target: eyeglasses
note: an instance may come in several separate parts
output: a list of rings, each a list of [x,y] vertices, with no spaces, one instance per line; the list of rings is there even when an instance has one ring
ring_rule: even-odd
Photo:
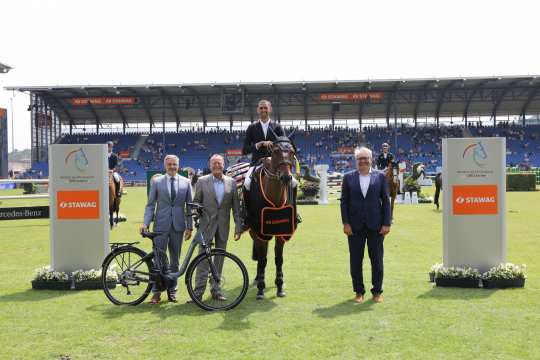
[[[259,107],[260,110],[268,109],[268,107]]]

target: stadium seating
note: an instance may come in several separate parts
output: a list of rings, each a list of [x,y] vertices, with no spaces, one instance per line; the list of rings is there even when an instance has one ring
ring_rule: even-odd
[[[441,139],[447,137],[477,136],[481,137],[496,136],[504,136],[507,140],[507,166],[540,167],[540,125],[522,126],[502,124],[496,127],[471,126],[466,129],[462,127],[400,127],[394,132],[394,128],[365,128],[361,131],[348,128],[320,128],[294,131],[294,141],[298,150],[299,159],[302,163],[315,164],[328,164],[331,171],[348,171],[354,167],[350,150],[359,144],[365,144],[377,153],[383,142],[388,142],[397,158],[411,164],[417,162],[425,163],[428,174],[432,173],[442,165],[441,156]],[[114,149],[123,159],[120,171],[126,181],[144,181],[146,170],[161,170],[163,154],[177,154],[181,160],[181,167],[190,167],[199,171],[206,168],[209,155],[215,153],[223,153],[229,149],[241,149],[244,136],[243,132],[231,132],[223,130],[212,130],[205,132],[189,131],[177,133],[139,134],[88,134],[66,135],[61,138],[60,143],[104,143],[110,140],[115,143]],[[36,163],[25,176],[46,177],[48,173],[47,163]]]

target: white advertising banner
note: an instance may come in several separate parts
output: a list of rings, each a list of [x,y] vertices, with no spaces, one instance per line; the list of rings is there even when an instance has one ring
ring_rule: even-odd
[[[506,138],[449,138],[442,141],[443,160],[443,202],[444,266],[468,266],[484,271],[506,261]]]
[[[103,144],[56,144],[49,146],[49,179],[50,213],[51,267],[56,271],[62,271],[69,272],[80,269],[86,270],[99,268],[101,263],[108,251],[109,239],[108,204],[108,177],[107,146]]]

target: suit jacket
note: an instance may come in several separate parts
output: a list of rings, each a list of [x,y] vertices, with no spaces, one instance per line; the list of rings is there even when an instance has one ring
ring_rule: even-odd
[[[113,153],[111,153],[111,154],[108,158],[108,164],[109,170],[114,170],[118,164],[119,162],[119,158],[117,154]]]
[[[356,233],[360,231],[364,225],[373,230],[379,230],[383,225],[390,226],[391,222],[391,214],[388,184],[383,173],[373,169],[370,176],[370,183],[365,197],[363,196],[360,185],[359,172],[355,171],[350,172],[345,175],[342,182],[341,203],[341,211],[342,223],[351,225],[353,232]]]
[[[192,217],[184,218],[188,210],[186,204],[192,201],[191,187],[188,179],[177,174],[175,183],[176,187],[176,196],[173,202],[169,193],[170,183],[166,175],[162,175],[152,180],[144,215],[144,223],[147,227],[153,221],[153,231],[160,232],[168,232],[173,226],[175,231],[183,232],[186,228],[192,230]]]
[[[204,207],[204,213],[200,221],[200,229],[203,230],[203,236],[209,243],[214,237],[217,231],[221,239],[226,241],[229,235],[230,219],[230,214],[232,209],[235,226],[235,233],[241,233],[240,209],[238,193],[236,189],[236,183],[234,179],[228,176],[223,176],[224,182],[224,194],[220,205],[218,203],[213,182],[213,175],[209,174],[201,177],[197,181],[195,193],[194,202],[201,203]]]
[[[267,132],[267,136],[265,138],[262,126],[259,121],[254,122],[248,126],[245,137],[242,152],[243,155],[252,154],[251,165],[254,165],[262,158],[271,156],[271,154],[266,147],[261,147],[257,150],[255,144],[261,141],[276,141],[276,136],[273,134],[275,133],[278,136],[284,136],[284,132],[282,126],[270,120],[269,128]],[[271,128],[273,129],[274,133],[270,129]]]

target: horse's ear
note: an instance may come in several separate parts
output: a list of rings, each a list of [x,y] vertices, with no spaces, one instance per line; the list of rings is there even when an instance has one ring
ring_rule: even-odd
[[[292,140],[294,134],[296,130],[296,129],[295,127],[291,133],[287,135],[286,133],[286,135],[289,140]],[[285,130],[284,131],[285,133]]]

